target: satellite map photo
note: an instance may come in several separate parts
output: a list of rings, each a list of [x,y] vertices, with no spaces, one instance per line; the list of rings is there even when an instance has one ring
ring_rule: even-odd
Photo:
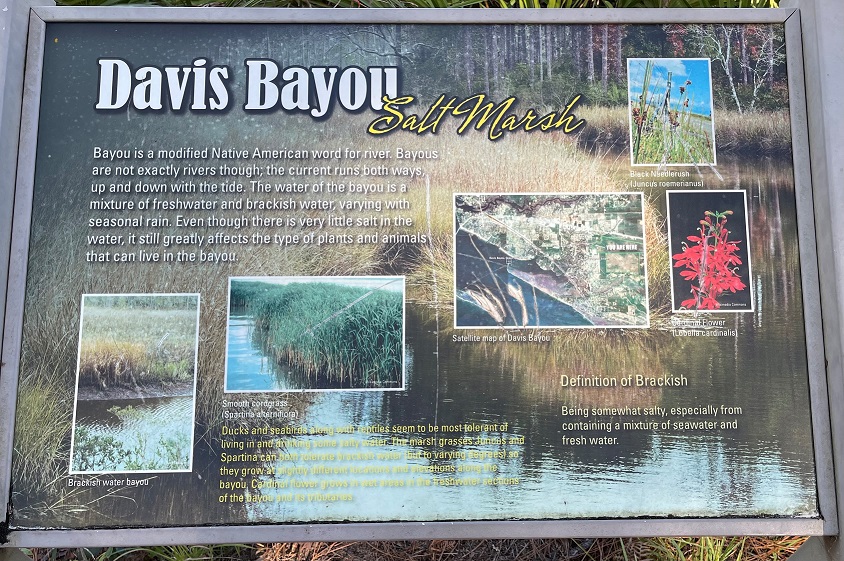
[[[641,193],[554,193],[545,194],[455,194],[455,326],[464,328],[505,327],[517,328],[538,327],[649,327],[643,224],[643,197]]]

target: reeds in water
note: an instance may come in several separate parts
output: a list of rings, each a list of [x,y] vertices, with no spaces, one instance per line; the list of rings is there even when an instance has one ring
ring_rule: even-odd
[[[352,388],[402,388],[403,360],[403,278],[387,277],[375,281],[371,287],[349,286],[325,282],[292,282],[288,284],[275,284],[256,282],[232,282],[232,301],[242,299],[245,292],[251,293],[247,307],[255,322],[254,338],[278,364],[298,371],[306,377],[308,386],[301,389]]]
[[[672,82],[672,72],[668,71],[666,80],[662,81],[654,76],[654,60],[646,60],[642,80],[642,93],[631,104],[632,164],[715,164],[715,148],[711,112],[707,115],[694,113],[694,84],[689,80]]]

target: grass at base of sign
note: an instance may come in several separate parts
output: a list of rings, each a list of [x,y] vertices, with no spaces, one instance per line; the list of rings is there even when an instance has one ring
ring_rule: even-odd
[[[192,545],[158,546],[56,549],[42,548],[23,548],[22,552],[30,559],[34,561],[200,561],[209,560],[249,561],[260,558],[256,555],[257,546],[242,544],[223,544],[219,545]],[[317,557],[312,560],[317,561]]]
[[[720,561],[781,561],[789,558],[809,538],[794,536],[770,537],[736,537],[646,538],[640,539],[646,543],[650,557],[657,560],[674,561]]]
[[[479,540],[429,540],[354,542],[309,542],[289,543],[165,546],[117,548],[55,549],[34,548],[22,550],[32,561],[68,561],[73,560],[96,561],[209,561],[218,560],[241,561],[409,561],[449,559],[464,561],[534,561],[546,559],[564,559],[568,561],[629,561],[646,559],[656,561],[782,561],[788,558],[806,541],[806,537],[780,537],[618,538],[581,539]]]

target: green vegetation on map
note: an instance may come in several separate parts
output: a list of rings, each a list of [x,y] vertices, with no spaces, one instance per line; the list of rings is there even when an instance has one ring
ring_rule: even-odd
[[[455,196],[456,228],[456,323],[457,327],[486,326],[537,327],[648,326],[648,315],[645,262],[643,203],[641,194],[560,194],[535,195],[489,194]]]

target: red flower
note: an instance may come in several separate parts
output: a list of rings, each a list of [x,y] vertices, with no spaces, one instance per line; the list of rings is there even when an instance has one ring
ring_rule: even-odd
[[[690,291],[693,297],[681,302],[681,307],[686,309],[705,310],[721,309],[717,299],[727,290],[733,293],[743,290],[747,287],[737,273],[737,268],[742,262],[738,254],[740,241],[728,239],[730,231],[726,228],[727,216],[732,215],[732,210],[721,212],[706,211],[704,219],[699,221],[698,235],[689,235],[683,245],[683,251],[672,256],[675,268],[684,268],[679,273],[682,278],[691,283]]]

